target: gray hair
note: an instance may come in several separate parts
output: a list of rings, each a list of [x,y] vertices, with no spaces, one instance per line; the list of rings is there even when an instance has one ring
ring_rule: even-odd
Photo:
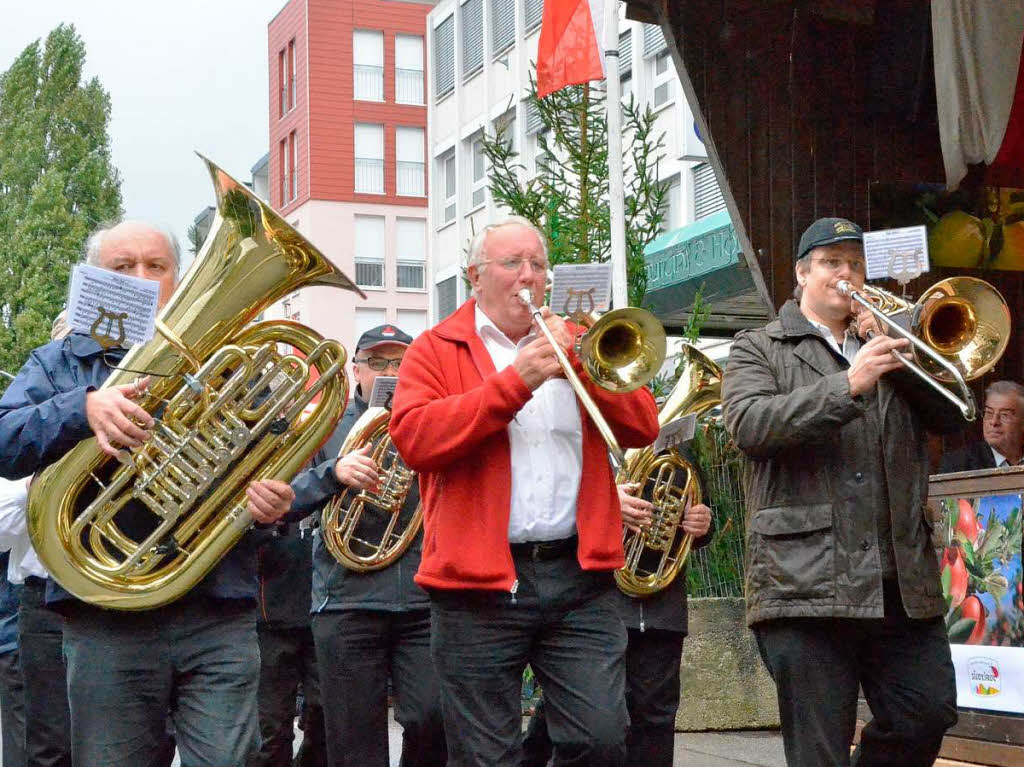
[[[486,238],[489,233],[497,229],[515,225],[524,227],[536,234],[541,244],[545,262],[548,258],[548,248],[546,236],[535,224],[525,217],[515,215],[511,215],[503,219],[485,226],[475,235],[470,244],[466,267],[478,265],[481,270],[485,266],[480,266],[484,256],[484,247]]]
[[[84,253],[85,257],[85,263],[95,266],[100,266],[100,253],[103,241],[108,234],[117,226],[126,221],[124,220],[105,223],[91,233],[86,241]],[[181,262],[181,247],[175,235],[165,228],[146,222],[146,226],[165,237],[174,260],[174,272],[175,280],[179,278]]]
[[[1005,380],[1000,380],[994,382],[987,387],[985,391],[985,396],[986,402],[991,395],[1016,396],[1022,413],[1024,415],[1024,386],[1013,381]]]

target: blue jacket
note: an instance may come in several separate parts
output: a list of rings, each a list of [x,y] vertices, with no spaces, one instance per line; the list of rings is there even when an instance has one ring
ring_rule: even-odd
[[[390,567],[364,573],[351,571],[336,560],[323,543],[321,532],[317,526],[313,543],[312,612],[354,609],[400,612],[429,608],[429,596],[412,580],[421,562],[422,529],[405,554]],[[309,467],[298,475],[291,484],[297,496],[287,519],[295,519],[322,510],[328,499],[345,489],[333,473],[338,453],[351,428],[368,407],[357,391],[333,434],[314,458]],[[400,514],[403,524],[419,504],[419,483],[414,481]]]
[[[112,350],[105,355],[97,342],[87,335],[75,333],[35,349],[0,401],[0,475],[13,479],[36,473],[58,460],[79,442],[93,436],[86,417],[85,404],[86,394],[99,388],[111,372],[108,360],[115,364],[125,352]],[[194,590],[194,594],[211,597],[254,600],[256,595],[255,552],[256,542],[252,534],[245,536],[221,561]],[[72,599],[71,595],[50,580],[47,592],[48,602]]]

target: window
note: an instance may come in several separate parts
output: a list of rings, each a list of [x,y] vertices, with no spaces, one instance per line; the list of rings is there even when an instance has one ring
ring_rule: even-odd
[[[652,103],[652,107],[656,109],[668,103],[673,99],[674,91],[673,87],[676,74],[671,59],[670,53],[666,50],[656,55],[654,63],[654,76],[653,80],[654,88]]]
[[[663,218],[660,227],[661,232],[671,231],[678,228],[682,225],[682,218],[680,214],[681,197],[680,182],[680,178],[678,174],[670,179],[667,186],[662,208]]]
[[[396,263],[397,267],[396,282],[397,288],[423,290],[425,286],[426,234],[426,221],[422,219],[397,218],[396,223]]]
[[[395,61],[396,73],[395,88],[396,92],[395,99],[397,103],[412,104],[424,104],[423,37],[410,35],[397,34],[395,38]]]
[[[405,196],[425,196],[424,165],[425,137],[423,128],[398,126],[396,130],[397,194]]]
[[[644,24],[643,27],[644,49],[644,57],[652,56],[667,48],[667,43],[661,29],[658,25]]]
[[[454,16],[449,16],[435,28],[434,53],[434,68],[435,94],[438,101],[454,90]]]
[[[701,163],[692,167],[694,190],[694,218],[696,221],[726,208],[722,193],[712,168],[709,163]]]
[[[383,125],[377,124],[364,124],[356,123],[355,128],[355,178],[354,191],[378,194],[384,194],[384,152]]]
[[[293,202],[297,197],[298,180],[297,175],[298,160],[297,149],[296,131],[292,131],[289,135],[289,150],[288,154],[289,176],[289,184],[288,189],[289,193],[288,200]]]
[[[515,116],[515,109],[513,108],[497,119],[494,124],[495,134],[499,138],[514,152],[517,146],[517,128]]]
[[[421,310],[401,309],[397,309],[397,324],[399,328],[415,339],[416,337],[427,329],[427,313]]]
[[[358,286],[372,288],[384,288],[385,222],[384,217],[376,216],[355,216],[354,256],[355,264],[355,281]]]
[[[446,224],[454,220],[456,213],[456,166],[454,149],[439,159],[438,179],[440,196],[443,200],[442,207],[441,225]]]
[[[484,203],[486,195],[487,183],[485,171],[485,157],[482,137],[477,137],[471,141],[471,164],[472,178],[471,207],[474,208]]]
[[[524,17],[526,30],[531,30],[540,23],[543,11],[543,0],[525,0],[525,6]]]
[[[496,58],[515,42],[515,0],[491,0],[492,40],[492,54]]]
[[[483,60],[483,0],[467,0],[461,4],[462,14],[461,28],[462,40],[462,75],[464,79],[482,68]]]
[[[288,44],[288,67],[289,71],[288,106],[289,111],[296,106],[296,58],[295,41],[293,38]]]
[[[624,104],[629,104],[632,87],[632,32],[629,30],[620,34],[618,46],[619,56],[619,71],[621,87],[621,96]]]
[[[279,143],[279,165],[281,174],[281,178],[279,203],[282,207],[287,203],[289,190],[288,155],[287,139],[282,139]]]
[[[278,55],[278,74],[279,96],[279,117],[283,117],[287,111],[288,83],[288,76],[286,50],[282,49]]]
[[[354,98],[358,100],[384,101],[383,68],[383,33],[379,31],[355,30],[353,34]]]
[[[455,275],[439,282],[436,286],[438,321],[447,317],[453,313],[457,307],[458,298],[457,295],[457,280]]]

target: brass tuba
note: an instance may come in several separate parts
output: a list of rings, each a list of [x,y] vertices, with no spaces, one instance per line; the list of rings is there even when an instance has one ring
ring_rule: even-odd
[[[422,503],[418,505],[404,526],[400,516],[408,494],[417,476],[402,460],[389,435],[390,410],[383,408],[369,408],[352,427],[339,452],[342,456],[369,444],[373,446],[371,456],[378,467],[379,487],[376,491],[346,489],[331,500],[322,512],[321,533],[326,548],[342,564],[352,570],[361,572],[382,569],[394,563],[406,552],[418,533],[422,523]]]
[[[218,206],[214,225],[192,267],[156,320],[157,337],[130,350],[104,384],[106,388],[130,382],[143,370],[152,383],[138,403],[157,420],[150,438],[141,448],[122,451],[120,462],[100,451],[94,438],[84,440],[32,481],[27,524],[33,544],[48,571],[74,596],[101,607],[134,610],[155,608],[183,596],[215,566],[252,524],[244,489],[254,479],[290,479],[328,436],[341,416],[348,393],[343,347],[290,320],[248,324],[277,299],[306,285],[326,285],[361,292],[342,272],[250,190],[204,157],[213,181]]]
[[[651,526],[639,533],[626,529],[623,536],[625,566],[614,573],[616,582],[622,593],[632,597],[647,597],[667,587],[682,569],[692,544],[692,535],[682,533],[679,525],[687,505],[701,502],[702,491],[696,467],[674,447],[658,453],[651,446],[627,452],[625,464],[616,481],[639,485],[642,495],[653,503]],[[696,417],[720,404],[722,371],[717,364],[690,344],[683,344],[682,373],[659,412],[659,426],[690,415]]]

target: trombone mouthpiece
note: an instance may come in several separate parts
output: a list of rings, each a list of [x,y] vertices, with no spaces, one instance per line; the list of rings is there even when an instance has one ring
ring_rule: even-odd
[[[522,288],[517,294],[518,298],[528,307],[531,306],[532,301],[532,297],[531,292],[528,288]]]
[[[845,296],[850,296],[854,291],[852,284],[847,280],[840,280],[835,284],[836,291]]]

